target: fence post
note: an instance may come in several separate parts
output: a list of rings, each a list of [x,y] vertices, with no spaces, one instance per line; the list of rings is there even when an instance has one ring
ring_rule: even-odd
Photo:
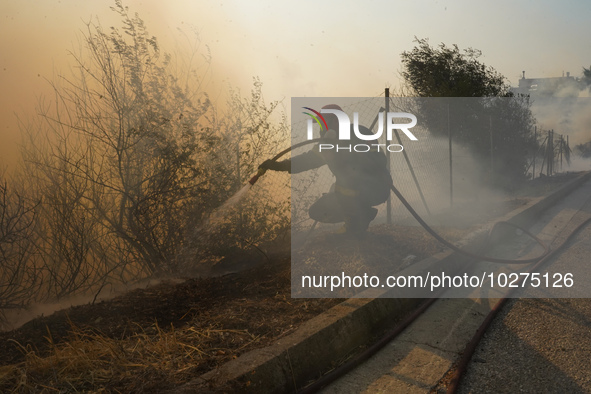
[[[449,102],[448,104],[447,113],[448,117],[447,122],[448,129],[449,149],[449,169],[450,191],[450,208],[453,208],[453,182],[452,159],[452,134],[450,126],[450,117]]]
[[[431,216],[431,213],[423,193],[421,187],[407,153],[403,148],[402,153],[414,183],[416,187],[424,207],[428,215]],[[399,134],[397,129],[394,129],[394,134],[398,143],[402,146],[402,142]]]
[[[492,182],[494,170],[494,163],[493,144],[493,137],[492,120],[492,116],[489,116],[489,123],[490,143],[490,160],[491,182]]]
[[[554,130],[552,130],[552,149],[550,153],[552,158],[551,169],[551,175],[552,175],[556,172],[555,167],[555,166],[557,159],[555,150],[554,139]]]
[[[564,140],[563,135],[560,135],[560,169],[561,173],[563,169],[563,158]]]
[[[385,88],[385,107],[384,105],[386,116],[384,116],[384,122],[385,122],[383,130],[387,130],[387,115],[389,111],[389,88]],[[387,223],[389,226],[392,222],[391,211],[392,208],[391,203],[391,193],[389,193],[387,201]],[[388,172],[389,170],[391,173],[391,162],[390,155],[389,151],[386,155]]]
[[[537,153],[537,126],[534,126],[534,139],[535,145],[534,150],[533,165],[532,176],[532,180],[536,179],[535,178],[535,165]]]
[[[553,135],[553,130],[549,130],[548,132],[547,151],[546,150],[547,159],[546,168],[547,172],[547,176],[551,176],[552,175],[553,167],[554,156]]]

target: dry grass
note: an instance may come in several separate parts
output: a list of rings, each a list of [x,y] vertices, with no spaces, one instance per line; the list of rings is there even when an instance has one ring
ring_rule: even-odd
[[[66,313],[37,319],[17,331],[0,334],[0,393],[61,393],[65,392],[116,393],[157,393],[170,390],[254,348],[266,346],[278,338],[292,332],[303,322],[336,304],[340,300],[304,299],[291,299],[289,259],[271,262],[256,270],[237,276],[228,276],[207,280],[190,280],[178,285],[166,284],[143,290],[138,290],[108,302],[72,308]],[[366,243],[388,259],[391,269],[410,253],[420,257],[438,252],[442,248],[419,228],[374,226]],[[310,241],[305,252],[324,262],[325,239],[321,237]],[[443,235],[453,241],[460,238],[468,229],[440,229]],[[363,245],[346,244],[341,251],[348,256],[357,256]],[[387,264],[376,257],[373,264]]]
[[[257,337],[244,330],[220,329],[212,326],[205,328],[186,327],[182,329],[163,330],[156,323],[146,330],[123,339],[112,339],[97,333],[86,332],[72,326],[72,336],[69,341],[58,344],[53,344],[50,332],[46,338],[51,347],[50,354],[41,358],[33,349],[20,347],[25,354],[25,361],[17,364],[0,367],[0,391],[20,393],[57,392],[119,392],[123,393],[138,392],[154,392],[173,387],[188,380],[201,370],[204,360],[214,358],[231,358],[237,351],[257,341]],[[231,349],[215,346],[219,343],[229,342],[235,343],[235,347]]]
[[[169,391],[234,358],[253,349],[263,347],[292,332],[305,321],[340,302],[338,299],[320,300],[290,299],[289,258],[281,258],[237,275],[206,279],[190,279],[180,284],[165,283],[145,289],[139,289],[109,301],[75,307],[36,319],[16,330],[0,334],[0,392],[30,393],[36,392],[153,393]]]

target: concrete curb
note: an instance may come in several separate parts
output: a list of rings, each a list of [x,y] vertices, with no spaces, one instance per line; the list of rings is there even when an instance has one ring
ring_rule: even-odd
[[[175,393],[218,392],[287,393],[295,392],[309,381],[318,377],[321,373],[331,369],[335,360],[339,360],[399,317],[415,308],[423,300],[419,298],[374,298],[385,295],[385,290],[369,289],[358,296],[347,300],[305,323],[292,334],[265,348],[254,350],[213,370],[174,390]],[[545,197],[539,198],[495,221],[509,221],[523,227],[531,225],[540,214],[580,186],[591,177],[590,171],[574,179],[556,191]],[[468,258],[453,252],[443,252],[423,260],[412,266],[412,273],[431,271],[455,272],[467,262]],[[481,250],[493,223],[489,223],[480,230],[460,242],[462,248],[473,251]],[[498,242],[514,233],[514,228],[508,228],[495,236],[494,241]],[[398,274],[403,275],[408,268]]]
[[[528,205],[527,207],[520,212],[516,213],[510,213],[511,218],[507,220],[524,227],[529,226],[536,217],[572,192],[579,187],[591,177],[591,172],[586,172],[572,180],[559,189],[547,196],[539,199],[538,201]]]

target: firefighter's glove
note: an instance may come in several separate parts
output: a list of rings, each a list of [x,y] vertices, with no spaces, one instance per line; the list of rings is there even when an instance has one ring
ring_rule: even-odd
[[[257,168],[265,170],[281,171],[285,171],[290,172],[291,168],[291,164],[289,160],[281,161],[279,162],[269,159],[265,161]]]

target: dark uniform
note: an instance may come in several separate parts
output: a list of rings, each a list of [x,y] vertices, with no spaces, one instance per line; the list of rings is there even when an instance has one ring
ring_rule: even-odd
[[[367,152],[355,152],[351,147],[351,152],[341,148],[361,144],[369,144],[373,141],[363,141],[356,138],[352,131],[350,141],[338,141],[339,151],[335,149],[319,151],[318,145],[306,153],[296,156],[291,159],[272,164],[266,162],[268,169],[288,171],[292,173],[299,173],[327,165],[336,178],[334,189],[320,197],[309,209],[309,217],[321,223],[336,223],[345,222],[345,229],[347,233],[356,234],[365,232],[369,224],[377,216],[377,209],[373,207],[383,203],[389,198],[392,179],[387,167],[386,156],[382,149],[379,153],[376,146]],[[360,132],[364,134],[372,134],[369,129],[359,125]],[[336,145],[336,140],[331,144]]]

